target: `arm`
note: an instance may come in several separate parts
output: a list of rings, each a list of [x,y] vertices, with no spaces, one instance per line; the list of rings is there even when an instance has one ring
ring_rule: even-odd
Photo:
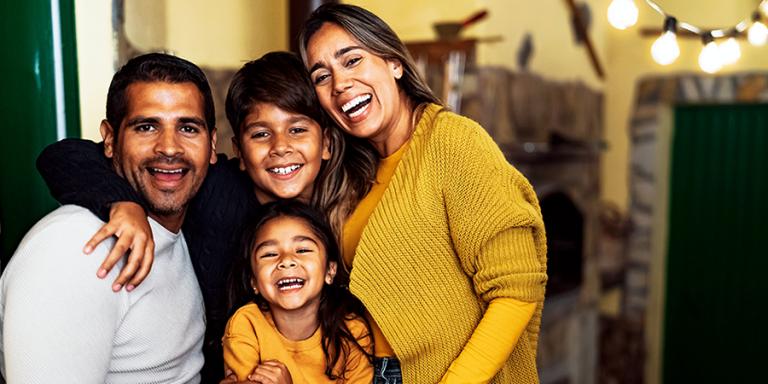
[[[130,250],[128,261],[113,283],[112,290],[119,291],[127,282],[127,290],[131,290],[140,283],[148,275],[153,259],[154,244],[150,227],[146,217],[146,204],[128,182],[114,172],[111,162],[104,154],[103,144],[86,140],[66,139],[46,147],[37,159],[37,167],[55,199],[64,204],[73,204],[85,207],[107,223],[89,239],[84,248],[85,253],[89,253],[102,241],[115,235],[119,239],[97,270],[97,277],[104,278],[118,261]]]
[[[351,333],[356,337],[358,345],[350,345],[350,353],[347,359],[346,365],[347,369],[345,373],[346,383],[353,384],[367,384],[372,382],[373,376],[373,367],[368,356],[373,354],[373,342],[372,335],[369,330],[364,321],[360,319],[354,319],[347,322]]]
[[[109,367],[113,340],[121,317],[120,303],[124,300],[124,293],[115,294],[109,290],[107,281],[88,277],[99,260],[82,256],[80,248],[88,233],[98,228],[100,223],[90,216],[90,220],[83,220],[82,215],[76,220],[45,220],[29,233],[15,254],[3,278],[4,313],[2,335],[6,379],[10,383],[48,382],[52,377],[73,383],[104,383]],[[106,243],[96,251],[104,256],[110,244]]]
[[[459,161],[449,162],[452,166],[446,168],[444,194],[452,239],[463,269],[472,279],[475,290],[479,297],[489,305],[468,343],[443,378],[444,382],[488,382],[495,376],[516,348],[521,336],[526,337],[523,347],[536,348],[528,342],[538,333],[536,314],[540,314],[546,279],[546,266],[544,230],[536,196],[527,180],[506,161],[496,145],[480,127],[466,120],[461,128],[447,134],[446,155]],[[466,239],[479,239],[472,243]],[[483,218],[481,225],[477,218]]]
[[[252,372],[261,362],[259,342],[255,333],[254,326],[247,317],[239,312],[234,314],[227,324],[223,339],[222,340],[225,366],[234,373],[239,381],[245,381]]]

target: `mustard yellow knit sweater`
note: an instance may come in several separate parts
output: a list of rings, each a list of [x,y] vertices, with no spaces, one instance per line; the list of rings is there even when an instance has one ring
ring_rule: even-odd
[[[350,290],[360,298],[377,322],[402,363],[404,383],[437,383],[473,333],[489,301],[502,296],[537,304],[536,312],[506,363],[494,379],[495,383],[538,383],[535,358],[546,279],[546,245],[544,228],[537,199],[529,181],[507,162],[498,147],[481,127],[471,120],[447,111],[436,105],[428,105],[418,123],[408,148],[379,204],[373,212],[359,242],[352,268]],[[529,257],[518,240],[520,231],[530,231],[536,248],[535,257]]]

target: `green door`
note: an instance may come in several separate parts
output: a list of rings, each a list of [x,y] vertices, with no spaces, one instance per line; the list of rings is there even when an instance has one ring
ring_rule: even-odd
[[[663,364],[664,383],[740,383],[765,382],[768,319],[766,307],[768,300],[768,105],[733,105],[729,106],[683,106],[675,109],[671,170]]]
[[[35,160],[41,149],[48,144],[66,136],[80,136],[77,84],[74,9],[74,0],[25,0],[0,2],[0,48],[3,52],[0,68],[3,83],[0,87],[0,111],[3,118],[0,146],[0,230],[2,266],[6,262],[27,230],[41,217],[56,206],[35,168]]]

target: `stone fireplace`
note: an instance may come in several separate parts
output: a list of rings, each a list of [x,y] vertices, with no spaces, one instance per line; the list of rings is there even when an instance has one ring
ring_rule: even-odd
[[[479,122],[494,137],[509,161],[531,181],[538,195],[547,232],[548,256],[548,282],[538,350],[541,383],[592,383],[596,381],[598,333],[598,303],[600,284],[597,266],[597,247],[600,176],[599,161],[602,148],[602,95],[579,83],[553,82],[528,73],[515,73],[506,69],[479,67],[465,78],[461,113]]]

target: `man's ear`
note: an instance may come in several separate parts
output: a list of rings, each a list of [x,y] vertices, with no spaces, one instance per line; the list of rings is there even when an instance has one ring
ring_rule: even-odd
[[[232,147],[234,154],[235,157],[239,159],[239,168],[241,171],[245,171],[245,167],[243,158],[242,153],[239,142],[235,136],[234,135],[231,139],[232,143]]]
[[[217,131],[215,127],[210,131],[211,141],[211,151],[210,164],[215,164],[217,161],[216,142],[217,144]]]
[[[330,146],[331,142],[331,138],[330,129],[334,129],[329,127],[330,128],[326,128],[324,134],[323,132],[322,149],[322,154],[321,156],[322,160],[329,160],[331,157],[331,150]]]
[[[102,138],[104,142],[104,153],[107,158],[113,158],[114,152],[114,131],[112,127],[106,119],[101,121],[100,127],[100,131]]]
[[[337,272],[337,262],[329,262],[328,269],[327,268],[325,279],[324,279],[326,284],[332,284],[335,276]]]

